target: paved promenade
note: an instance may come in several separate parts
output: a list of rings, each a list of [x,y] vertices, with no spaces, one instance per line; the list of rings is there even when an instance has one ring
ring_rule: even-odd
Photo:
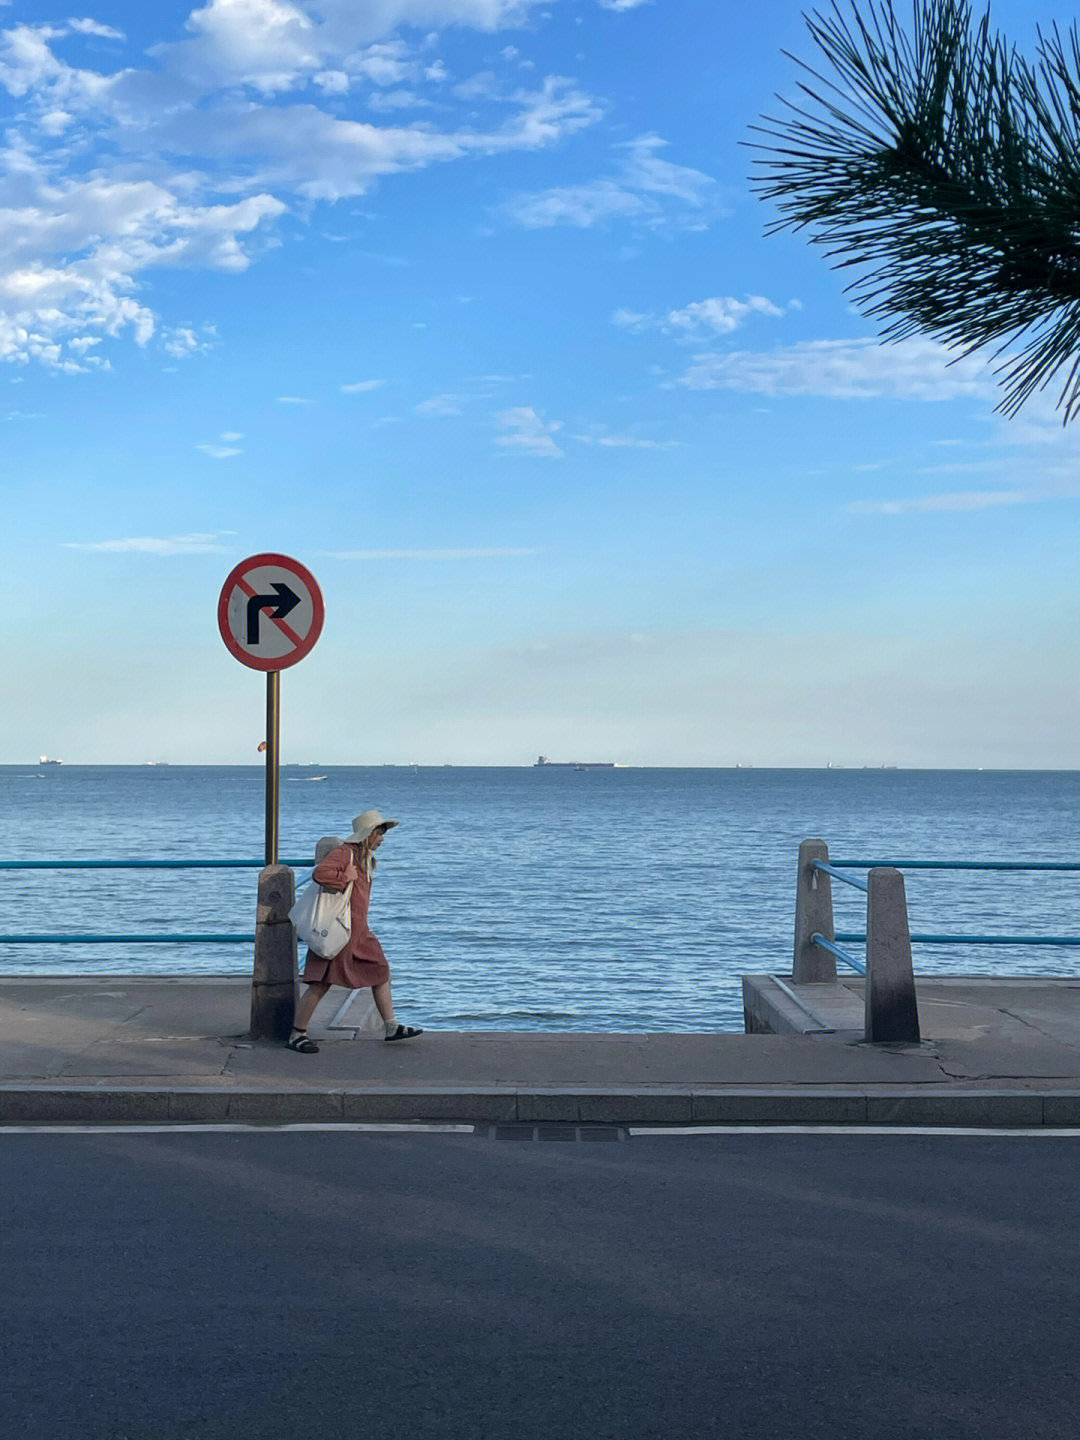
[[[355,1028],[345,992],[332,992],[312,1030],[323,1048],[312,1057],[245,1040],[251,986],[242,978],[96,977],[0,978],[0,1124],[78,1122],[252,1122],[460,1120],[470,1122],[577,1122],[672,1125],[733,1123],[990,1125],[999,1126],[1080,1125],[1080,981],[923,981],[918,988],[925,1040],[921,1046],[866,1046],[855,1027],[861,1004],[857,980],[829,992],[812,986],[814,1003],[834,1010],[804,1034],[653,1034],[647,1035],[436,1032],[396,1046]]]

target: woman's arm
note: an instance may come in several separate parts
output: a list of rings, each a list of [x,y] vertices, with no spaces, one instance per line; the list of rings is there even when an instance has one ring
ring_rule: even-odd
[[[313,879],[325,889],[333,891],[343,891],[349,883],[355,882],[359,877],[359,872],[354,863],[350,846],[342,845],[331,852],[313,870]]]

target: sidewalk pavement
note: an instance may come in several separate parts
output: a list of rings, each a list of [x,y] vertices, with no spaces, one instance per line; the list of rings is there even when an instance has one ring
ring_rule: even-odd
[[[0,977],[0,1123],[283,1123],[352,1121],[573,1122],[656,1125],[741,1124],[1080,1126],[1080,981],[920,980],[918,989],[925,1041],[919,1046],[868,1046],[861,1039],[860,982],[851,981],[812,998],[822,1011],[800,1034],[610,1034],[430,1031],[414,1041],[388,1045],[378,1035],[357,1028],[347,992],[331,992],[312,1031],[323,1048],[311,1056],[247,1040],[251,982],[237,977]]]

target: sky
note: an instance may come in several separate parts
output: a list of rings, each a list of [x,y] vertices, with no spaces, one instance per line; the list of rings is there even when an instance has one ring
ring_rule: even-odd
[[[1077,564],[1080,428],[1063,429],[1050,392],[1007,422],[983,358],[953,359],[928,337],[884,346],[844,293],[845,281],[803,234],[767,234],[775,213],[751,188],[753,125],[798,94],[795,60],[815,55],[798,5],[776,0],[270,0],[209,0],[205,3],[0,0],[0,470],[6,649],[0,761],[259,763],[266,679],[228,653],[217,632],[218,593],[237,561],[267,551],[295,557],[318,579],[326,620],[316,648],[282,676],[282,759],[303,764],[529,764],[537,757],[680,765],[1080,768]],[[1029,55],[1037,27],[1068,15],[1010,0],[992,18]]]

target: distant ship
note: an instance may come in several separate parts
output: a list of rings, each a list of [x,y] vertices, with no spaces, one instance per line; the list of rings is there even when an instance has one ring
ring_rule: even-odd
[[[60,765],[63,763],[60,759],[51,758],[44,755],[39,757],[39,765]]]
[[[558,762],[549,760],[546,756],[540,754],[533,768],[556,768],[580,771],[603,770],[611,768],[617,768],[616,762]]]

